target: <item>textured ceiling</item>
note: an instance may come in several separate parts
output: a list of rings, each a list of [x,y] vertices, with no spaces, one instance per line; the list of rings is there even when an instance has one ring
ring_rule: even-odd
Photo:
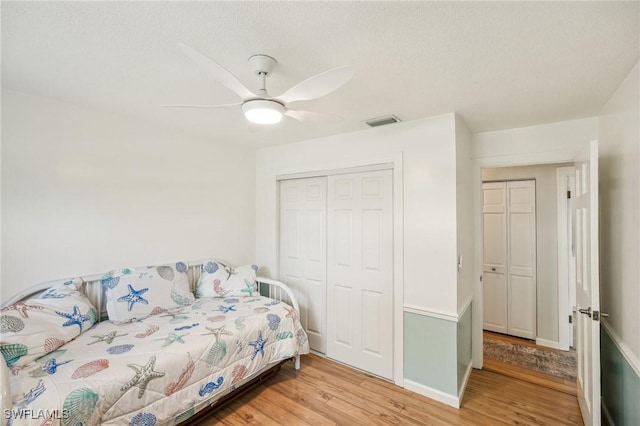
[[[623,2],[273,2],[2,2],[2,86],[83,106],[173,126],[220,142],[239,143],[259,147],[362,129],[366,119],[393,113],[405,121],[454,111],[460,114],[474,133],[597,115],[613,91],[639,59],[639,2]],[[336,92],[315,101],[298,102],[296,108],[337,113],[346,119],[338,124],[302,124],[287,118],[275,128],[254,133],[250,132],[239,109],[213,110],[181,110],[161,108],[161,104],[212,104],[236,102],[236,95],[207,76],[184,56],[176,45],[183,41],[223,65],[254,91],[259,84],[246,59],[257,52],[271,55],[279,61],[279,69],[268,81],[269,92],[275,96],[307,77],[344,64],[355,67],[354,79]]]

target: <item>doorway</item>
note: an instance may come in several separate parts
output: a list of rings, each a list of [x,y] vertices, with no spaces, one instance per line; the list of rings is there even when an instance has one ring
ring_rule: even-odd
[[[495,211],[487,221],[483,219],[483,234],[484,248],[481,263],[483,267],[483,289],[485,296],[483,315],[483,350],[486,368],[500,368],[511,373],[520,369],[530,370],[557,378],[557,382],[567,384],[575,381],[576,368],[575,353],[563,342],[568,341],[572,319],[569,314],[576,303],[569,290],[571,263],[571,211],[567,197],[567,189],[571,184],[569,180],[573,166],[572,162],[540,165],[482,168],[481,177],[484,183],[481,198],[484,204],[488,188],[495,195],[504,191],[503,210],[494,205],[482,212]],[[528,240],[533,240],[533,254],[527,262],[534,262],[534,271],[524,275],[531,276],[534,281],[532,300],[524,304],[524,296],[529,297],[529,293],[517,295],[518,287],[509,286],[509,257],[518,255],[524,266],[522,256],[511,252],[516,247],[530,244]],[[534,187],[536,192],[533,197],[534,217],[523,222],[523,205],[519,205],[515,236],[508,238],[509,214],[509,185],[524,194],[521,186]],[[506,233],[501,237],[505,244],[492,244],[505,256],[501,265],[495,251],[487,249],[487,232],[493,232],[497,226]],[[533,325],[524,332],[515,323],[509,328],[510,310],[516,313],[515,319],[532,318]],[[504,318],[504,323],[487,327],[487,322],[499,323],[495,318]],[[527,237],[526,227],[533,227],[535,235]],[[517,283],[523,283],[524,277],[517,276]],[[574,391],[575,385],[565,387]],[[501,279],[503,286],[495,286]],[[515,265],[519,275],[522,269]],[[491,311],[495,305],[499,312]],[[496,302],[500,297],[505,303]],[[490,292],[492,288],[502,290]],[[564,190],[563,199],[559,192]]]

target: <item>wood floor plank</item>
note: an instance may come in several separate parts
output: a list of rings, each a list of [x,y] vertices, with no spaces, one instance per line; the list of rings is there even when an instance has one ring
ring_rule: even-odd
[[[483,394],[473,390],[468,390],[466,402],[465,400],[466,407],[479,411],[495,415],[497,419],[505,422],[509,424],[536,424],[561,425],[571,424],[568,421],[559,419],[553,415],[547,414],[543,407],[537,406],[521,401],[514,401],[513,399],[499,398],[492,395]]]
[[[561,392],[555,391],[551,393],[538,391],[542,386],[510,377],[497,374],[484,370],[475,375],[474,383],[467,388],[469,389],[480,388],[481,392],[488,394],[502,395],[506,397],[518,397],[520,392],[527,394],[527,401],[536,401],[544,405],[552,404],[561,407],[574,406],[576,400],[575,396]]]
[[[315,355],[302,356],[301,371],[295,372],[292,362],[285,364],[280,372],[238,399],[210,415],[201,424],[248,425],[254,424],[277,425],[350,425],[419,425],[442,426],[454,425],[463,426],[488,425],[582,425],[579,408],[575,396],[536,384],[486,370],[473,370],[459,410],[430,399],[389,382]]]
[[[348,381],[342,379],[329,376],[313,367],[310,367],[299,373],[299,379],[309,383],[330,394],[331,396],[353,401],[360,407],[365,409],[373,404],[384,408],[392,412],[398,412],[405,407],[397,401],[381,393],[374,393],[361,385],[356,385]]]
[[[391,424],[395,425],[400,424],[400,419],[394,414],[372,404],[368,409],[364,409],[340,398],[333,398],[328,403],[329,406],[342,412],[348,414],[357,419],[358,423],[365,424],[367,423],[372,425],[385,426]]]
[[[332,426],[336,423],[319,413],[313,408],[318,406],[310,403],[309,401],[318,401],[293,384],[278,383],[268,386],[265,395],[272,403],[277,405],[281,409],[288,412],[296,418],[301,419],[306,422],[315,425],[323,425]],[[324,402],[319,403],[324,405]]]
[[[566,393],[576,396],[577,392],[576,383],[577,382],[559,378],[542,373],[526,369],[516,366],[486,358],[483,360],[483,368],[486,370],[491,371],[543,386]]]

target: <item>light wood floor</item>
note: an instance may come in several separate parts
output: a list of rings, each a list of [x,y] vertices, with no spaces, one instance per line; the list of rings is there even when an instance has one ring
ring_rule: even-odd
[[[561,378],[546,374],[536,371],[489,359],[486,356],[483,361],[483,369],[494,372],[539,385],[573,395],[577,395],[576,381]],[[534,347],[538,346],[533,341],[491,332],[483,331],[485,336],[490,336],[495,339],[500,339],[509,342]],[[563,352],[550,348],[544,349],[553,352]]]
[[[304,355],[300,372],[296,374],[292,362],[286,363],[281,372],[233,402],[210,415],[202,424],[242,425],[246,424],[263,425],[433,425],[497,425],[504,424],[533,425],[582,425],[579,408],[575,396],[492,372],[481,370],[473,370],[459,411],[455,409],[361,372],[314,355]]]

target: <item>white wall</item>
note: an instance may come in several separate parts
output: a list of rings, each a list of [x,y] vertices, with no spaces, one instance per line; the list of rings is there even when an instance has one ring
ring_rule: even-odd
[[[598,121],[597,117],[559,122],[527,127],[474,134],[472,158],[486,158],[529,155],[530,164],[549,162],[537,160],[550,151],[558,154],[567,153],[572,159],[573,154],[581,150],[585,145],[585,141],[596,139],[598,134]]]
[[[217,256],[240,264],[254,261],[255,192],[255,156],[252,150],[225,146],[150,124],[14,91],[2,90],[2,300],[6,299],[22,288],[41,282],[81,274],[99,273],[117,267],[142,265],[179,259],[194,259]]]
[[[268,266],[267,273],[275,275],[277,262],[277,209],[276,176],[281,174],[332,169],[392,161],[399,155],[403,154],[404,248],[404,302],[424,309],[445,312],[455,316],[457,310],[456,291],[456,178],[454,113],[297,143],[262,149],[257,152],[256,193],[256,258],[260,264]]]
[[[456,115],[456,195],[457,239],[457,254],[462,257],[462,271],[458,271],[457,299],[459,315],[473,293],[473,280],[474,274],[473,261],[474,257],[473,230],[473,191],[474,187],[472,179],[471,152],[472,148],[471,141],[471,135],[462,118]]]
[[[561,164],[514,167],[491,168],[483,169],[482,180],[536,179],[536,249],[537,263],[536,271],[537,285],[537,337],[554,342],[559,342],[558,302],[557,215],[557,183],[556,168],[574,165],[565,163]]]
[[[608,322],[635,356],[640,360],[640,193],[640,117],[640,89],[639,85],[640,75],[639,67],[637,63],[602,110],[599,117],[600,165],[600,259],[602,311],[610,313]]]

